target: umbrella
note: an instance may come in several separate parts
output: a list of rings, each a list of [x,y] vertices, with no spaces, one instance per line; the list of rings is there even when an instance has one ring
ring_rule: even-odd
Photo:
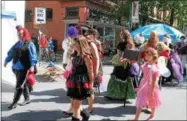
[[[175,43],[180,40],[180,37],[185,34],[182,33],[178,30],[170,26],[163,24],[150,24],[152,25],[147,25],[137,29],[132,32],[131,31],[131,35],[132,35],[134,39],[134,36],[140,33],[142,33],[142,34],[146,40],[149,39],[150,35],[150,34],[152,31],[156,31],[158,33],[160,40],[163,40],[163,38],[165,34],[169,34],[171,38],[173,43]]]

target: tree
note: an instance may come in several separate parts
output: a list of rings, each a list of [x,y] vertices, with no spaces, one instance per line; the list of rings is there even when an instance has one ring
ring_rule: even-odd
[[[112,8],[111,11],[112,12],[114,16],[113,15],[113,19],[117,19],[119,24],[121,25],[122,23],[121,24],[121,19],[124,18],[129,21],[130,17],[129,19],[130,15],[131,3],[132,2],[126,1],[122,2],[119,2],[121,3],[117,5]]]
[[[168,25],[173,26],[174,22],[174,20],[178,20],[178,24],[177,28],[181,29],[181,28],[183,24],[187,19],[187,1],[185,0],[159,0],[151,1],[145,0],[141,0],[140,3],[140,14],[142,14],[143,24],[146,23],[148,16],[152,16],[151,10],[155,7],[159,10],[162,11],[166,10],[170,11],[170,15],[167,17],[165,17],[166,21],[169,21]]]

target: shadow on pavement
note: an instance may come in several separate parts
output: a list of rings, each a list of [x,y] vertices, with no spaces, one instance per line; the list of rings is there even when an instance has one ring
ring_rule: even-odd
[[[167,83],[161,86],[164,88],[171,89],[187,89],[187,83],[185,82],[183,82],[179,84],[173,83]]]
[[[94,108],[94,111],[92,115],[97,115],[105,117],[111,116],[116,117],[125,117],[125,114],[131,114],[135,115],[136,111],[136,107],[134,106],[132,106],[126,105],[125,109],[124,106],[117,107],[105,108],[100,108],[98,107]]]
[[[9,110],[8,107],[11,103],[3,102],[1,104],[1,111],[3,112],[4,111],[8,111]]]
[[[38,111],[34,111],[30,110],[29,112],[25,112],[17,113],[7,117],[2,117],[2,120],[7,121],[16,120],[20,119],[18,120],[22,120],[24,121],[26,119],[28,120],[29,118],[29,121],[36,121],[49,120],[53,121],[54,120],[59,120],[57,119],[63,120],[61,114],[62,116],[62,114],[61,110],[45,111],[46,110]]]
[[[50,82],[54,82],[54,79],[51,77],[47,75],[36,75],[36,79],[40,84],[40,82],[45,83],[46,81],[46,83]],[[56,78],[55,81],[57,81]]]
[[[53,98],[41,99],[34,99],[30,101],[33,102],[48,102],[63,103],[70,103],[70,98],[66,96],[66,91],[62,88],[59,89],[49,90],[46,91],[34,92],[30,95],[39,96],[57,96]]]

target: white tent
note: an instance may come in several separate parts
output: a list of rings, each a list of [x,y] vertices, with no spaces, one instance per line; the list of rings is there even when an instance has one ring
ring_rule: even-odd
[[[1,14],[2,26],[2,59],[1,61],[2,75],[1,79],[2,83],[2,90],[3,92],[8,91],[13,91],[16,83],[16,80],[14,75],[12,71],[12,64],[11,62],[6,66],[8,67],[4,68],[4,61],[7,56],[8,50],[18,41],[17,32],[15,26],[16,28],[16,20],[15,22],[16,14],[14,13],[4,11],[3,10]]]

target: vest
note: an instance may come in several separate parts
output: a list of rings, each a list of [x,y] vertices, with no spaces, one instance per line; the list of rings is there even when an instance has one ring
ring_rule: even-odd
[[[25,41],[24,44],[25,45],[21,48],[14,48],[14,52],[13,61],[14,64],[18,62],[19,61],[20,61],[22,65],[23,65],[26,70],[28,70],[31,66],[29,56],[29,49],[28,51],[29,42]]]

